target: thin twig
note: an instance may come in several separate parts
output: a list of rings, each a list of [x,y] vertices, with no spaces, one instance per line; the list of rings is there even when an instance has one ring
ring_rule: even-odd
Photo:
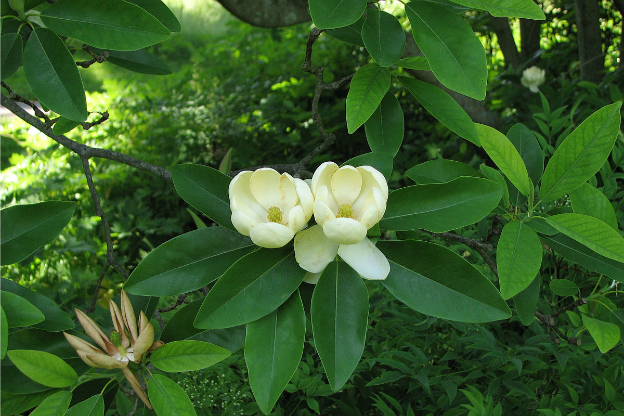
[[[15,94],[12,90],[6,83],[2,81],[1,84],[9,93],[9,98],[14,101],[21,102],[31,107],[37,117],[44,119],[47,126],[51,126],[53,124],[47,115],[34,103],[30,101],[25,99],[17,94]],[[3,95],[2,105],[12,110],[4,104],[4,97]],[[17,106],[18,107],[21,109],[21,107]]]
[[[481,249],[486,251],[490,251],[493,249],[492,245],[479,239],[472,239],[460,236],[456,234],[447,232],[443,232],[441,233],[430,233],[435,238],[441,238],[456,241],[464,244],[474,249]]]
[[[174,304],[170,306],[165,308],[161,308],[157,309],[159,312],[168,312],[175,309],[182,304],[188,304],[189,302],[186,298],[187,294],[183,294],[178,297],[178,298]]]
[[[76,65],[84,68],[88,68],[95,63],[104,63],[109,56],[109,53],[105,51],[100,55],[99,55],[92,51],[88,45],[82,44],[82,49],[93,57],[93,59],[86,61],[82,61],[76,62]]]
[[[581,340],[575,337],[568,337],[558,328],[556,320],[557,317],[564,312],[572,310],[587,303],[586,298],[580,298],[570,304],[549,315],[543,314],[538,311],[535,311],[535,315],[539,321],[547,325],[549,334],[554,343],[559,343],[559,339],[563,339],[572,345],[581,345]],[[558,337],[558,338],[552,333],[554,332]]]

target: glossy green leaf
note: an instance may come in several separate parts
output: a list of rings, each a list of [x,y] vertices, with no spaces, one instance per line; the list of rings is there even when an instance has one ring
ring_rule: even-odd
[[[104,398],[103,396],[98,394],[87,399],[71,407],[64,416],[104,416],[105,407]]]
[[[71,0],[59,0],[41,14],[41,18],[48,28],[53,30],[60,35],[72,37],[97,48],[130,51],[140,49],[161,42],[169,37],[170,31],[155,17],[140,7],[122,0],[82,0],[78,2]]]
[[[29,416],[64,416],[71,402],[72,396],[72,391],[64,390],[47,397]]]
[[[4,359],[6,355],[8,342],[8,321],[6,315],[2,306],[0,306],[0,359]]]
[[[578,286],[574,282],[570,280],[564,279],[555,279],[549,282],[549,287],[552,292],[559,296],[573,296],[578,294],[579,290]]]
[[[0,408],[1,414],[14,415],[19,415],[39,405],[48,397],[60,391],[56,389],[51,389],[42,392],[29,394],[11,394],[3,392],[2,393]]]
[[[589,316],[583,314],[582,317],[583,323],[596,343],[599,349],[604,354],[616,346],[620,339],[620,328],[615,324],[588,317]]]
[[[529,195],[531,187],[527,169],[521,156],[510,140],[504,135],[492,127],[480,124],[476,124],[481,144],[483,148],[491,159],[516,188],[524,195]]]
[[[536,308],[539,296],[541,277],[538,275],[528,287],[513,297],[517,314],[521,322],[526,326],[530,325],[533,320],[534,321]]]
[[[478,100],[485,99],[487,76],[487,66],[484,48],[468,23],[454,12],[444,7],[427,2],[419,1],[413,1],[405,5],[406,12],[412,27],[412,33],[417,44],[427,58],[432,71],[438,80],[445,86],[450,89]]]
[[[296,370],[301,360],[305,336],[306,319],[302,302],[298,291],[295,291],[287,301],[276,310],[264,317],[247,325],[247,331],[245,343],[245,359],[249,373],[249,381],[256,401],[262,412],[268,415]]]
[[[1,296],[3,308],[6,310],[6,318],[8,322],[8,327],[10,328],[31,326],[43,321],[45,317],[41,311],[25,299],[20,296],[10,292],[2,291]]]
[[[127,292],[139,295],[161,296],[182,294],[199,289],[221,276],[234,262],[257,248],[249,238],[221,227],[208,227],[186,233],[170,240],[161,245],[151,252],[136,268],[125,283],[124,288]]]
[[[29,38],[24,50],[23,61],[24,73],[29,86],[36,97],[44,106],[69,119],[76,121],[84,121],[88,116],[85,93],[81,77],[72,56],[63,41],[51,30],[44,28],[36,28]]]
[[[504,299],[508,299],[516,295],[528,287],[539,272],[542,260],[542,246],[536,233],[527,225],[518,221],[506,223],[502,231],[497,248],[497,265],[501,294]]]
[[[366,8],[367,0],[343,0],[339,1],[331,0],[309,0],[309,11],[315,26],[321,29],[332,29],[347,26],[357,21],[362,15]]]
[[[171,10],[160,0],[125,0],[140,7],[156,18],[171,32],[181,32],[181,25]]]
[[[377,64],[371,63],[360,68],[353,77],[347,97],[346,108],[346,114],[348,133],[351,134],[355,131],[371,117],[380,104],[390,86],[391,80],[389,69],[381,67]]]
[[[464,322],[486,322],[509,318],[511,314],[510,309],[490,280],[464,259],[450,250],[437,244],[415,241],[381,241],[376,245],[387,257],[391,266],[390,274],[382,283],[395,297],[412,309],[430,316]]]
[[[180,372],[195,371],[206,368],[215,364],[230,356],[231,352],[221,347],[206,342],[190,340],[169,342],[152,353],[150,359],[152,364],[159,369],[166,372]]]
[[[440,159],[436,159],[415,165],[404,173],[411,179],[418,184],[446,183],[453,180],[461,176],[478,177],[482,176],[477,170],[466,164],[452,160]]]
[[[506,136],[516,149],[520,155],[526,167],[529,178],[536,184],[541,178],[544,168],[544,157],[538,141],[533,132],[524,125],[520,123],[517,123],[509,130]]]
[[[383,67],[387,67],[394,64],[400,59],[404,49],[406,40],[405,32],[396,17],[386,12],[371,8],[366,12],[366,19],[363,25],[361,33],[362,38],[367,50],[376,62]]]
[[[361,277],[353,269],[343,262],[333,261],[325,269],[314,289],[311,305],[311,319],[315,345],[333,391],[337,391],[346,383],[358,364],[364,349],[369,308],[368,291]]]
[[[203,329],[226,328],[252,322],[275,310],[290,297],[303,280],[306,273],[296,262],[292,248],[286,247],[277,249],[268,249],[262,248],[245,256],[233,265],[216,283],[206,297],[195,321],[195,326]]]
[[[197,416],[192,403],[185,391],[176,383],[164,375],[156,374],[152,374],[148,381],[148,397],[157,415],[178,416]]]
[[[501,173],[496,169],[489,167],[485,165],[481,165],[480,169],[486,179],[490,180],[498,184],[501,188],[503,192],[499,206],[502,210],[506,212],[509,205],[509,188],[505,179]]]
[[[532,229],[542,235],[551,236],[555,235],[560,233],[548,224],[545,218],[536,216],[533,216],[526,222]]]
[[[459,228],[480,221],[498,205],[502,195],[502,189],[495,183],[485,179],[469,177],[460,177],[445,183],[413,186],[402,188],[391,193],[388,200],[386,212],[380,223],[381,229],[400,230],[408,230],[420,228],[433,232],[443,232]]]
[[[232,231],[236,231],[231,222],[231,210],[229,204],[229,200],[228,189],[231,178],[215,169],[206,166],[190,164],[175,165],[171,170],[173,181],[177,192],[185,201],[198,210],[220,225]]]
[[[25,259],[39,248],[54,241],[62,230],[68,223],[72,217],[75,209],[75,202],[65,201],[49,201],[34,204],[22,205],[15,205],[1,210],[1,264],[6,265],[16,263]]]
[[[105,50],[93,48],[94,52],[101,54],[106,51],[109,55],[106,61],[110,63],[137,73],[156,75],[167,75],[173,73],[166,64],[146,49],[141,49],[134,51],[125,51]]]
[[[71,367],[60,358],[52,354],[46,352],[34,350],[10,350],[7,354],[15,366],[23,373],[31,379],[45,386],[60,388],[70,386],[76,381],[78,376],[73,368]]]
[[[42,322],[35,325],[34,327],[48,331],[61,331],[74,328],[74,323],[70,317],[54,302],[48,298],[35,292],[25,288],[14,282],[8,279],[2,278],[1,286],[3,291],[7,291],[18,295],[25,299],[39,309],[44,315],[46,319]]]
[[[377,152],[388,153],[394,156],[398,153],[402,143],[404,135],[404,116],[400,105],[396,97],[388,91],[382,100],[380,105],[365,123],[365,129],[367,140],[372,152]]]
[[[419,70],[430,71],[431,69],[427,60],[427,58],[423,57],[408,57],[397,61],[396,65],[402,68],[414,70]]]
[[[7,33],[9,34],[2,35],[0,39],[1,71],[1,79],[6,80],[14,74],[22,64],[22,59],[23,41],[21,36],[16,33]]]
[[[81,125],[81,121],[70,120],[64,117],[60,117],[56,122],[53,127],[53,133],[58,135],[62,135],[72,130],[77,126]]]
[[[587,215],[598,219],[604,222],[616,230],[618,230],[618,224],[615,211],[609,199],[600,191],[588,183],[584,183],[573,191],[569,193],[570,200],[574,213]]]
[[[553,236],[541,236],[541,240],[556,252],[561,255],[583,266],[590,270],[606,275],[613,279],[624,283],[624,263],[618,262],[598,254],[575,240],[563,234],[558,234]]]
[[[343,42],[363,47],[365,46],[361,35],[362,27],[365,19],[363,16],[356,21],[356,22],[344,27],[333,29],[328,29],[323,33],[325,33]]]
[[[584,245],[598,254],[618,262],[624,263],[624,240],[618,232],[605,223],[593,217],[581,214],[568,213],[555,215],[547,218],[548,224],[562,233],[570,237]]]
[[[545,16],[540,7],[532,0],[498,0],[494,1],[488,0],[454,0],[455,3],[471,8],[475,9],[488,11],[492,16],[499,17],[513,17],[537,20],[544,20]]]
[[[620,123],[620,110],[622,102],[617,103],[606,106],[593,113],[560,144],[547,165],[543,176],[540,191],[541,200],[552,201],[561,197],[579,187],[597,172],[603,165],[612,149],[618,134]]]
[[[350,165],[355,167],[362,166],[372,166],[384,175],[384,176],[388,181],[393,171],[393,155],[389,153],[375,152],[369,152],[357,156],[346,161],[343,165]]]
[[[429,113],[453,132],[480,147],[479,136],[475,124],[459,104],[453,98],[440,88],[422,81],[406,77],[398,77],[399,80],[406,88]]]

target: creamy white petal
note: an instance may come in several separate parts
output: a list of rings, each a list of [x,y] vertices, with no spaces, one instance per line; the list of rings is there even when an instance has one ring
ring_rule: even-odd
[[[299,204],[290,210],[288,220],[288,227],[295,233],[301,230],[305,225],[307,221],[302,207]]]
[[[325,186],[329,189],[331,188],[331,179],[333,175],[339,168],[337,164],[333,162],[325,162],[316,169],[313,175],[311,186],[312,193],[316,198],[316,194],[320,187]]]
[[[268,222],[266,223],[259,223],[252,228],[249,235],[254,243],[255,244],[261,247],[268,248],[278,248],[283,246],[289,242],[293,238],[294,234],[290,228],[281,224]]]
[[[367,189],[371,187],[378,187],[382,192],[386,199],[388,198],[388,187],[387,182],[384,176],[379,171],[374,168],[370,166],[361,166],[357,168],[361,175],[363,180],[362,188]]]
[[[253,199],[253,197],[250,191],[249,182],[250,184],[250,179],[253,173],[252,171],[243,171],[234,177],[230,183],[228,191],[229,192],[230,200],[232,199],[233,195],[246,196]]]
[[[366,236],[367,228],[357,220],[349,218],[336,218],[325,222],[323,225],[323,232],[328,238],[340,244],[356,244],[363,240]]]
[[[293,177],[287,173],[283,173],[280,178],[279,193],[280,191],[280,205],[284,212],[284,217],[288,218],[288,212],[297,204],[299,199],[297,194],[295,185]]]
[[[390,271],[390,266],[388,261],[384,254],[367,238],[358,243],[353,245],[341,245],[338,250],[338,255],[364,278],[374,280],[382,280],[386,278]]]
[[[330,190],[327,186],[321,186],[315,196],[313,201],[321,201],[325,203],[334,214],[338,212],[338,206],[333,195]]]
[[[338,205],[347,204],[352,205],[362,190],[362,177],[358,170],[351,166],[347,165],[340,168],[333,174],[331,181],[331,189]]]
[[[258,222],[268,222],[266,210],[262,207],[255,201],[247,201],[256,206],[254,210],[242,199],[235,195],[231,200],[231,208],[233,212],[237,210],[242,212],[253,221]]]
[[[321,273],[329,263],[334,260],[338,251],[339,244],[331,240],[326,237],[321,226],[316,225],[300,232],[295,236],[294,245],[296,262],[305,270],[312,273]]]
[[[305,214],[306,222],[310,219],[313,213],[313,208],[314,198],[311,191],[309,184],[307,182],[295,177],[294,182],[299,200]]]
[[[303,282],[316,285],[319,279],[322,274],[322,272],[316,273],[307,272],[303,280]]]
[[[367,230],[369,229],[379,222],[380,218],[376,206],[370,204],[367,209],[362,216],[363,217],[359,220],[362,224]]]
[[[276,206],[280,207],[280,174],[273,169],[267,168],[262,168],[253,172],[250,181],[250,189],[255,200],[267,210],[271,207]]]
[[[249,236],[252,228],[259,223],[249,218],[246,214],[239,210],[232,211],[231,219],[232,223],[238,232],[245,236]]]
[[[332,211],[325,202],[318,200],[314,202],[314,216],[317,223],[321,225],[328,221],[336,218]]]
[[[385,213],[386,208],[387,204],[387,197],[384,197],[384,196],[382,192],[379,188],[372,188],[373,196],[375,200],[375,204],[378,210],[379,215],[379,219],[381,219]]]

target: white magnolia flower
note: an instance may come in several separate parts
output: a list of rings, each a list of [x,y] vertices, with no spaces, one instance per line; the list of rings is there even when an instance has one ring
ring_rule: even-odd
[[[537,93],[540,85],[544,83],[545,79],[545,70],[540,68],[533,66],[524,70],[521,80],[522,85],[530,89],[530,92]]]
[[[369,229],[379,222],[385,212],[388,195],[388,187],[384,176],[377,170],[369,166],[352,167],[347,165],[339,168],[337,164],[330,162],[325,162],[317,168],[313,176],[311,186],[314,197],[314,214],[316,222],[321,225],[324,233],[329,239],[339,244],[357,244],[364,240]]]
[[[232,213],[231,220],[236,229],[242,234],[250,237],[257,246],[268,248],[276,248],[284,246],[294,237],[295,233],[302,229],[311,217],[313,210],[313,197],[309,186],[302,180],[294,178],[287,173],[279,174],[275,169],[263,168],[254,172],[246,171],[239,173],[231,182],[229,186],[229,196]]]
[[[308,272],[304,280],[308,283],[315,284],[325,268],[338,255],[364,278],[374,280],[383,280],[388,276],[390,269],[389,262],[382,252],[366,237],[357,244],[339,244],[327,238],[321,226],[316,225],[308,229],[299,232],[294,239],[295,257],[299,265]]]

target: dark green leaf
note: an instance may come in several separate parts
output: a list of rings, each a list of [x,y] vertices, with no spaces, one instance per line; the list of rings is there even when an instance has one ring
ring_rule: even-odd
[[[5,80],[12,76],[22,64],[22,54],[23,44],[22,37],[16,33],[7,33],[9,34],[2,35],[0,39],[1,70],[1,79]]]
[[[4,359],[6,355],[8,342],[8,323],[6,315],[4,311],[4,308],[0,306],[0,359]]]
[[[134,51],[123,51],[107,50],[106,52],[110,54],[106,61],[134,72],[155,75],[167,75],[172,73],[168,66],[154,55],[145,49],[141,49]],[[93,48],[95,52],[101,55],[105,51],[103,50]]]
[[[600,351],[604,354],[617,345],[620,339],[620,328],[615,324],[596,319],[591,318],[583,314],[582,317],[583,323],[596,343]]]
[[[348,380],[360,360],[364,347],[369,309],[368,292],[360,276],[344,262],[334,261],[325,268],[314,290],[311,306],[311,319],[315,345],[333,391],[338,391]]]
[[[8,321],[8,327],[10,328],[31,326],[43,321],[45,318],[42,312],[25,299],[20,296],[10,292],[2,291],[2,305],[5,310],[6,308],[6,318]]]
[[[53,127],[53,133],[58,135],[62,135],[70,131],[82,123],[80,121],[70,120],[64,117],[60,117],[56,122]]]
[[[125,0],[130,3],[134,4],[142,8],[156,18],[171,32],[180,32],[181,28],[180,23],[170,9],[160,0]]]
[[[554,293],[559,296],[573,296],[578,294],[579,290],[578,286],[572,281],[564,279],[555,279],[549,282],[549,286],[550,290]]]
[[[509,308],[494,285],[487,278],[464,259],[450,250],[436,244],[413,241],[380,241],[377,246],[386,256],[390,262],[391,270],[387,279],[381,283],[398,299],[414,310],[435,317],[463,322],[486,322],[509,318],[511,314]]]
[[[536,184],[541,178],[544,168],[544,157],[538,141],[533,132],[524,125],[520,123],[513,125],[508,132],[507,137],[515,147],[524,162],[530,179]]]
[[[533,320],[535,316],[535,312],[539,296],[541,277],[538,275],[528,287],[521,292],[514,296],[514,301],[517,313],[521,322],[527,327]]]
[[[385,67],[395,64],[400,59],[404,49],[406,40],[405,32],[396,17],[386,12],[371,8],[366,12],[366,20],[363,25],[361,35],[366,48],[373,58],[380,66]]]
[[[569,193],[571,203],[574,213],[587,215],[599,219],[618,231],[618,224],[615,211],[608,198],[600,191],[588,183],[584,183],[580,187]]]
[[[527,225],[518,221],[508,223],[504,226],[498,243],[496,256],[501,294],[504,299],[508,299],[516,295],[528,287],[539,272],[542,260],[542,246],[536,233]]]
[[[102,395],[96,395],[71,407],[64,416],[104,416],[105,407],[104,398]]]
[[[408,57],[403,59],[396,63],[397,66],[407,69],[418,70],[431,71],[427,58],[423,57]]]
[[[152,364],[159,369],[166,372],[181,372],[194,371],[206,368],[230,356],[231,352],[223,348],[206,342],[190,340],[169,342],[152,353],[150,359]]]
[[[192,403],[185,391],[176,383],[167,377],[159,374],[152,374],[148,381],[148,397],[157,415],[178,416],[197,416]]]
[[[559,232],[548,224],[545,218],[535,216],[530,218],[526,223],[535,231],[543,235],[552,236],[558,234]]]
[[[367,0],[342,0],[337,2],[334,0],[311,0],[309,3],[310,14],[315,26],[321,29],[332,29],[347,26],[357,21],[362,15],[366,8]]]
[[[77,374],[70,366],[57,356],[46,352],[34,350],[12,350],[7,353],[12,362],[20,371],[33,380],[46,386],[60,388],[72,385],[77,379]]]
[[[365,123],[365,130],[368,143],[373,152],[377,152],[388,153],[394,156],[398,153],[402,143],[404,135],[404,116],[400,104],[394,95],[389,92],[384,97],[379,107]]]
[[[333,37],[346,43],[349,43],[358,46],[364,47],[361,35],[362,27],[365,19],[366,18],[362,17],[354,23],[350,25],[340,28],[333,29],[329,29],[323,32]]]
[[[451,181],[461,176],[479,177],[483,176],[478,171],[470,166],[463,163],[451,160],[440,159],[436,159],[416,165],[406,171],[405,174],[416,183],[422,185],[436,183],[443,183]]]
[[[387,180],[389,179],[392,174],[393,168],[393,155],[389,153],[375,152],[362,154],[346,161],[343,165],[350,165],[355,167],[362,166],[371,166],[381,172]]]
[[[389,70],[374,63],[371,63],[360,68],[353,77],[347,97],[346,108],[346,115],[348,132],[350,135],[369,119],[378,107],[390,86],[391,80],[391,76]]]
[[[540,20],[544,20],[545,18],[544,14],[539,6],[532,0],[498,0],[494,1],[488,0],[454,0],[455,3],[471,8],[488,11],[492,16],[499,17],[513,17]]]
[[[71,391],[64,390],[47,397],[29,416],[64,416],[71,402],[72,395]]]
[[[503,192],[499,206],[502,210],[506,212],[509,205],[509,188],[505,179],[501,173],[496,169],[489,167],[485,165],[481,165],[480,169],[486,179],[490,180],[498,184],[502,188]]]
[[[51,30],[44,28],[36,28],[31,34],[24,50],[23,63],[25,77],[33,93],[44,106],[69,119],[82,122],[88,117],[85,93],[81,77],[72,56],[63,41]]]
[[[1,411],[3,415],[17,415],[22,413],[35,407],[41,403],[48,397],[58,392],[57,388],[37,393],[29,394],[16,394],[2,393],[1,404]]]

